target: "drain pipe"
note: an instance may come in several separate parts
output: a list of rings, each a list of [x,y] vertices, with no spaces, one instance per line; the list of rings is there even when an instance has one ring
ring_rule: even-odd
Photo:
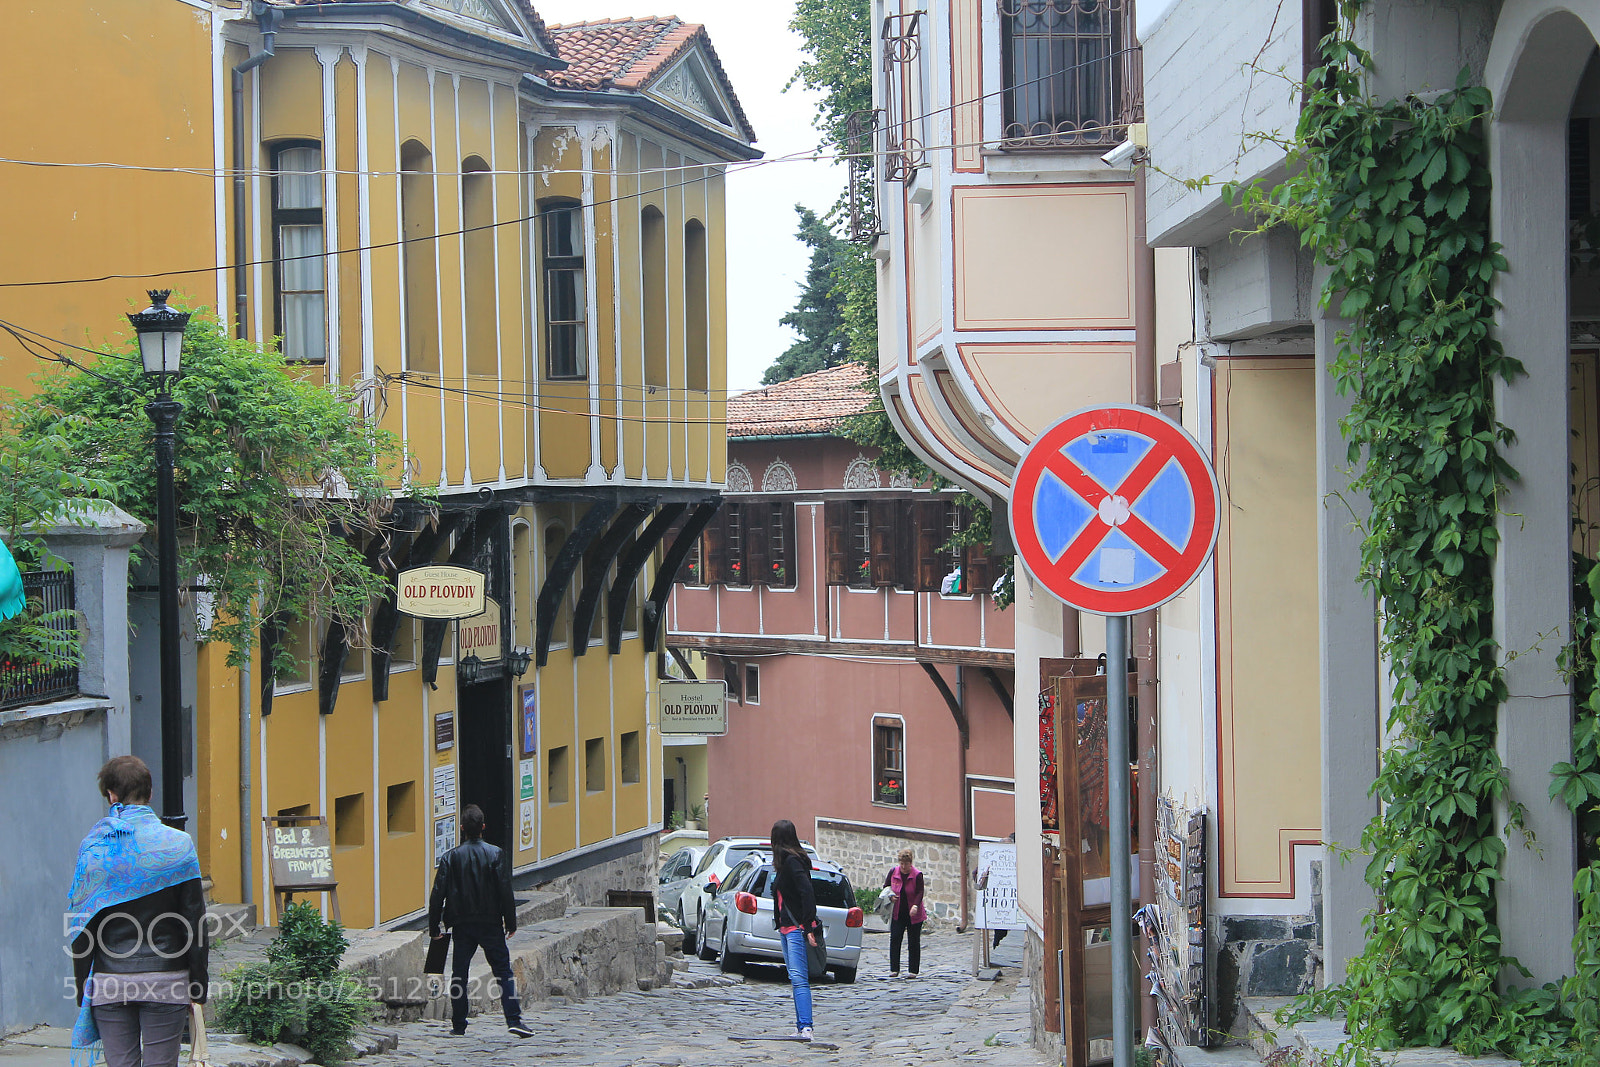
[[[275,37],[282,12],[256,0],[254,10],[262,37],[261,50],[232,68],[231,91],[233,133],[234,233],[233,250],[235,335],[239,339],[248,339],[247,241],[246,237],[248,184],[246,172],[247,155],[245,130],[244,75],[259,66],[275,54]]]
[[[1140,905],[1147,906],[1155,902],[1156,863],[1158,703],[1157,674],[1157,609],[1133,616],[1130,653],[1137,659],[1137,745],[1138,785],[1136,798],[1139,839]],[[1135,160],[1134,215],[1135,295],[1135,403],[1153,409],[1157,407],[1156,291],[1155,254],[1147,242],[1146,197],[1147,160]],[[1157,1024],[1154,997],[1141,996],[1141,1034]],[[1141,933],[1138,971],[1142,973],[1151,945]]]
[[[253,778],[251,769],[252,759],[251,705],[252,659],[248,654],[239,669],[239,812],[240,816],[239,837],[241,864],[242,904],[254,904],[253,822],[254,818],[252,807]]]

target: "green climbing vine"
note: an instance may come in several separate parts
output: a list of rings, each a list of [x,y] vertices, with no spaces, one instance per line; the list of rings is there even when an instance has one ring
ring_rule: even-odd
[[[1382,604],[1382,647],[1395,678],[1388,745],[1374,789],[1383,806],[1360,843],[1379,905],[1368,918],[1365,950],[1348,964],[1346,982],[1300,1002],[1299,1012],[1342,1010],[1352,1039],[1339,1052],[1345,1063],[1367,1060],[1371,1051],[1409,1045],[1453,1045],[1467,1054],[1500,1051],[1530,1063],[1597,1067],[1600,1058],[1600,866],[1584,866],[1574,886],[1581,912],[1574,975],[1540,989],[1499,992],[1496,979],[1519,964],[1503,955],[1493,896],[1506,848],[1496,822],[1497,803],[1518,821],[1495,750],[1496,712],[1505,695],[1500,650],[1491,637],[1498,487],[1517,476],[1500,453],[1510,434],[1493,413],[1493,386],[1523,373],[1493,336],[1493,282],[1506,261],[1490,238],[1490,179],[1482,130],[1492,104],[1488,92],[1462,75],[1453,92],[1381,102],[1366,93],[1373,58],[1350,37],[1360,0],[1341,0],[1340,27],[1322,41],[1324,65],[1307,78],[1307,102],[1288,150],[1290,180],[1227,189],[1234,202],[1268,225],[1291,225],[1328,268],[1322,306],[1348,320],[1331,373],[1353,406],[1341,425],[1354,473],[1350,488],[1372,506],[1364,528],[1361,577]],[[1600,697],[1595,680],[1600,654],[1600,567],[1583,562],[1572,643],[1563,660],[1579,698],[1573,762],[1553,767],[1551,791],[1575,811],[1591,864],[1600,809]]]
[[[1515,475],[1499,452],[1510,433],[1494,418],[1493,383],[1521,373],[1492,335],[1494,277],[1506,264],[1489,237],[1490,186],[1482,126],[1490,105],[1487,90],[1464,83],[1431,100],[1374,101],[1365,91],[1372,58],[1344,32],[1336,31],[1323,41],[1324,66],[1309,78],[1310,92],[1289,151],[1292,178],[1282,184],[1231,189],[1236,202],[1269,224],[1290,225],[1331,270],[1321,297],[1325,308],[1349,320],[1332,372],[1353,406],[1341,425],[1355,472],[1350,488],[1372,505],[1364,530],[1361,577],[1382,603],[1382,646],[1395,678],[1388,747],[1374,788],[1384,810],[1363,835],[1367,879],[1379,896],[1363,954],[1349,962],[1347,982],[1324,998],[1346,1011],[1353,1049],[1452,1044],[1473,1053],[1496,1047],[1506,1011],[1495,982],[1504,965],[1492,894],[1505,849],[1494,818],[1506,786],[1494,745],[1497,708],[1506,693],[1491,625],[1498,486]],[[1341,25],[1349,27],[1359,5],[1346,0]]]

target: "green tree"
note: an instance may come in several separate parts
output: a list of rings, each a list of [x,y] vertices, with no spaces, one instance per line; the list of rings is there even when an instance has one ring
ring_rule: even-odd
[[[209,589],[217,609],[199,639],[225,641],[232,647],[230,662],[243,662],[265,617],[291,622],[312,618],[339,623],[357,641],[364,635],[367,609],[385,591],[384,580],[365,560],[361,541],[388,532],[403,464],[396,436],[375,426],[359,399],[344,388],[306,380],[273,347],[230,338],[217,320],[200,311],[190,319],[185,338],[184,373],[173,382],[173,396],[186,407],[177,429],[176,477],[182,581]],[[37,393],[21,402],[15,413],[15,440],[48,443],[47,466],[58,469],[67,489],[106,498],[153,527],[156,478],[151,421],[143,411],[152,391],[131,343],[122,351],[106,350],[84,373],[64,370],[41,377]],[[288,651],[279,648],[280,667],[288,667]]]
[[[799,222],[798,236],[812,251],[804,287],[796,307],[780,320],[782,324],[794,328],[800,337],[765,372],[762,384],[771,384],[839,365],[850,358],[850,343],[845,327],[842,293],[837,283],[837,271],[842,256],[848,254],[850,245],[835,235],[816,213],[800,205],[796,205]]]

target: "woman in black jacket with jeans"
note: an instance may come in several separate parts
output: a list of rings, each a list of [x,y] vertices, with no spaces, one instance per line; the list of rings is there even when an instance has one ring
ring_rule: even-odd
[[[795,827],[791,821],[782,818],[773,825],[770,836],[773,852],[772,860],[775,871],[775,918],[783,945],[785,962],[792,988],[796,1014],[796,1030],[792,1038],[810,1042],[813,1034],[812,1001],[809,980],[809,962],[807,945],[816,945],[817,914],[811,876],[812,864],[800,845]]]

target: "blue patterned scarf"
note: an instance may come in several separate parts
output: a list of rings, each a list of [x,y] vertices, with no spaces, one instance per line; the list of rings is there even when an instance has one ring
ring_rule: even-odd
[[[165,826],[148,805],[113,805],[108,816],[96,823],[80,845],[72,888],[69,893],[69,944],[85,931],[96,913],[202,876],[194,843],[185,832]],[[84,1058],[74,1051],[73,1067],[97,1063],[100,1036],[91,1011],[91,997],[86,993],[72,1035],[71,1048],[88,1051]]]

